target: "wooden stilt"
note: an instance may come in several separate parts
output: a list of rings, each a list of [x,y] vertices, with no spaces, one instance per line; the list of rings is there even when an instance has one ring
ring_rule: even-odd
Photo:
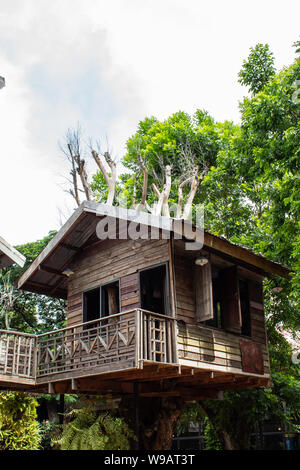
[[[137,441],[136,442],[136,450],[139,450],[140,445],[139,444],[140,439],[139,426],[139,384],[140,383],[136,382],[134,384],[134,392],[135,412],[135,433]]]

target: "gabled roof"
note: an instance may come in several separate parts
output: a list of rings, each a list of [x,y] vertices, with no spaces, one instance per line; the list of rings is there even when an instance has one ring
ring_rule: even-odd
[[[35,260],[23,274],[18,281],[18,287],[30,291],[55,297],[67,298],[67,277],[62,273],[70,264],[76,255],[93,243],[99,241],[96,234],[96,228],[99,221],[106,216],[129,222],[133,221],[139,224],[158,228],[178,235],[182,229],[177,219],[159,216],[149,218],[150,214],[129,209],[129,210],[88,201],[84,201],[74,212],[68,220]],[[253,269],[263,275],[278,275],[289,279],[290,270],[280,264],[272,262],[261,255],[258,255],[247,249],[234,244],[221,237],[215,236],[204,230],[203,247],[213,252],[232,259]]]
[[[20,253],[1,237],[0,238],[0,269],[11,265],[15,263],[22,267],[23,267],[25,262],[26,258]]]

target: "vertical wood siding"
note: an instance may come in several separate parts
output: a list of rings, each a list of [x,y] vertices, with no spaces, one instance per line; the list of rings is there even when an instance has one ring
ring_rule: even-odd
[[[242,371],[241,353],[239,341],[242,336],[237,334],[233,334],[222,329],[212,328],[205,325],[196,324],[195,311],[195,299],[193,275],[193,261],[178,250],[175,249],[174,261],[175,281],[176,303],[176,316],[178,320],[178,334],[177,338],[179,362],[184,365],[192,367],[202,367],[214,370],[232,371],[237,372]],[[262,286],[261,282],[251,279],[247,279],[250,305],[251,337],[243,337],[247,341],[259,343],[263,356],[265,374],[268,375],[270,370],[268,351],[266,343],[266,336],[264,314]]]
[[[67,325],[71,326],[76,324],[82,322],[82,292],[102,285],[120,278],[121,298],[121,310],[123,311],[140,306],[139,286],[138,271],[143,268],[158,264],[169,260],[168,244],[168,240],[140,240],[106,240],[84,250],[75,260],[72,265],[73,274],[69,281],[68,292]]]

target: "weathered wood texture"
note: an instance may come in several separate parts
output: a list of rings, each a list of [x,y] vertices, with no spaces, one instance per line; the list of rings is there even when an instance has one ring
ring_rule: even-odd
[[[175,274],[176,312],[177,320],[179,320],[178,329],[178,347],[179,363],[194,367],[202,367],[207,368],[212,367],[212,370],[225,370],[242,371],[241,353],[239,342],[241,336],[236,334],[232,334],[221,329],[212,328],[201,324],[196,325],[195,310],[196,312],[196,300],[194,290],[194,266],[192,257],[187,255],[176,249],[175,245],[174,268]],[[264,361],[264,370],[267,375],[269,372],[269,363],[264,315],[262,284],[259,279],[254,280],[250,273],[249,277],[247,278],[247,273],[244,269],[241,278],[247,280],[250,306],[251,337],[245,337],[246,341],[252,341],[261,345]]]
[[[35,360],[36,338],[34,335],[26,335],[26,334],[10,332],[0,330],[0,375],[6,375],[11,378],[16,377],[20,379],[25,378],[35,378]]]
[[[240,342],[242,369],[244,372],[248,372],[258,374],[264,374],[264,362],[262,350],[260,344],[251,341],[247,341],[241,338]]]
[[[175,253],[175,282],[177,319],[183,321],[188,324],[194,325],[196,321],[195,316],[196,306],[194,288],[194,268],[192,258]],[[262,283],[258,281],[257,282],[252,279],[248,279],[248,284],[250,305],[251,327],[251,338],[257,342],[266,343],[266,338],[262,287]],[[244,273],[242,277],[246,277]]]
[[[92,247],[88,248],[78,255],[72,266],[74,273],[69,282],[68,295],[67,323],[69,327],[82,322],[82,292],[102,285],[120,278],[121,298],[121,311],[139,307],[140,303],[138,271],[142,268],[168,261],[169,257],[168,248],[168,240],[106,240],[96,244]]]
[[[68,376],[88,375],[92,369],[94,374],[106,370],[108,365],[110,369],[132,367],[134,367],[136,342],[136,320],[134,312],[129,312],[122,315],[121,314],[113,315],[105,319],[86,323],[71,327],[47,334],[39,335],[37,341],[37,365],[38,369],[37,374],[37,379],[42,382],[43,378],[47,381],[51,379],[51,376]]]
[[[240,344],[240,336],[226,332],[220,329],[215,329],[205,326],[198,326],[179,324],[178,327],[178,337],[177,335],[179,363],[186,366],[202,368],[210,370],[216,370],[236,373],[243,372]],[[269,362],[267,349],[266,345],[259,344],[263,354],[264,368],[265,375],[269,375]],[[252,339],[244,340],[252,343]]]
[[[18,377],[20,384],[23,379],[31,378],[36,379],[38,384],[47,383],[59,380],[90,376],[96,376],[103,373],[142,367],[144,361],[165,364],[174,364],[176,359],[174,351],[175,337],[174,319],[166,316],[153,313],[138,309],[136,309],[103,318],[90,322],[40,335],[29,336],[15,333],[0,332],[0,376],[7,376],[7,382],[11,382],[13,378]]]

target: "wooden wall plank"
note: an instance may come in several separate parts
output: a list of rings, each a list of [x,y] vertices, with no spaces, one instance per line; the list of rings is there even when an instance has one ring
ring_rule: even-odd
[[[188,360],[191,366],[199,367],[201,363],[210,364],[215,366],[219,366],[220,371],[225,370],[229,367],[242,371],[242,359],[240,345],[240,336],[226,332],[223,330],[191,325],[178,324],[178,348],[179,362],[183,363]],[[265,344],[260,344],[260,348],[262,352],[263,361],[265,374],[269,374],[269,360],[267,348]],[[254,343],[250,340],[244,339],[244,342]]]
[[[139,284],[139,277],[138,270],[147,267],[168,261],[169,257],[168,244],[168,240],[160,240],[106,240],[80,253],[75,259],[72,265],[72,270],[75,272],[69,280],[68,292],[69,306],[67,314],[67,326],[82,322],[82,292],[102,285],[120,278],[120,291],[121,311],[140,307]]]

